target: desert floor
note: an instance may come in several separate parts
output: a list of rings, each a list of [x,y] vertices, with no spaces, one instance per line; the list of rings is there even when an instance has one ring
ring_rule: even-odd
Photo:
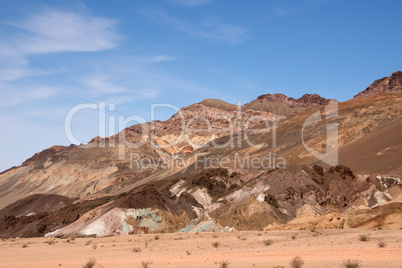
[[[153,262],[148,267],[221,267],[221,262],[226,260],[230,263],[228,267],[270,267],[279,266],[290,267],[289,262],[294,256],[300,256],[305,262],[304,267],[340,267],[345,260],[351,259],[360,261],[361,267],[402,267],[402,230],[372,230],[350,229],[348,230],[292,231],[263,231],[220,233],[198,233],[133,235],[116,237],[96,238],[57,239],[49,238],[26,238],[7,239],[0,242],[0,267],[82,267],[90,259],[96,259],[97,263],[96,267],[143,267],[142,262],[148,261]],[[361,234],[365,234],[369,237],[367,241],[360,241]],[[381,241],[386,243],[386,247],[378,247]],[[272,244],[266,246],[266,240],[273,240]]]

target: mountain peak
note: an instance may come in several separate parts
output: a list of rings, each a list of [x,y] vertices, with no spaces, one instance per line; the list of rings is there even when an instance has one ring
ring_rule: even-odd
[[[382,94],[387,93],[402,93],[402,71],[396,71],[390,76],[375,80],[372,84],[363,91],[362,91],[353,97],[357,98],[362,98],[370,96]]]
[[[208,107],[217,108],[222,110],[233,111],[237,110],[238,109],[237,105],[228,103],[224,101],[217,99],[210,99],[208,98],[198,103]]]
[[[292,114],[300,111],[310,107],[315,107],[325,105],[336,102],[336,100],[324,98],[317,94],[304,94],[301,98],[297,99],[285,95],[283,94],[278,93],[274,94],[267,94],[261,95],[255,100],[243,106],[245,110],[249,109],[258,110],[269,112],[279,115]]]

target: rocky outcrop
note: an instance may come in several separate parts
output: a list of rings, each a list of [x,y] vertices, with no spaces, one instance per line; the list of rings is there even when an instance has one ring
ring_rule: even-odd
[[[363,91],[362,91],[353,97],[357,98],[362,98],[370,96],[382,94],[387,93],[402,93],[402,71],[397,71],[391,74],[391,76],[382,78],[375,81],[368,87]]]
[[[304,94],[301,98],[297,99],[292,98],[287,96],[283,94],[266,94],[260,96],[255,100],[243,106],[243,110],[248,110],[248,109],[264,111],[273,113],[279,115],[288,115],[303,111],[308,108],[316,107],[327,105],[336,102],[336,100],[324,98],[316,94]]]

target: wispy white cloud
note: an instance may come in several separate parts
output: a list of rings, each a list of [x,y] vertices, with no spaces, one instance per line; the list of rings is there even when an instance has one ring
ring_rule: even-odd
[[[96,76],[89,77],[84,79],[83,84],[87,86],[91,89],[92,92],[101,93],[108,93],[106,94],[117,93],[125,92],[127,91],[125,88],[115,84],[106,77],[98,75]]]
[[[0,103],[0,107],[8,107],[13,106],[32,101],[36,101],[49,98],[55,95],[57,91],[56,89],[46,86],[17,86],[7,83],[3,83],[5,84],[0,84],[0,90],[1,94]]]
[[[36,14],[24,20],[16,20],[8,23],[8,24],[26,31],[26,34],[18,37],[14,42],[17,46],[14,48],[18,50],[18,53],[25,54],[35,54],[61,52],[88,51],[99,51],[116,47],[117,41],[121,38],[115,31],[116,20],[85,15],[72,12],[66,12],[54,10],[50,10],[40,14]]]
[[[160,62],[171,61],[175,59],[174,57],[167,55],[157,55],[150,57],[146,59],[147,62],[154,63]]]
[[[181,5],[190,6],[197,6],[209,3],[215,1],[213,0],[169,0],[169,2],[170,2]]]
[[[191,24],[170,15],[166,12],[161,10],[155,9],[150,9],[146,10],[143,10],[142,13],[151,19],[157,22],[162,23],[176,29],[187,33],[192,35],[225,42],[230,44],[235,45],[242,43],[247,40],[249,31],[247,27],[225,23],[215,19],[208,19],[203,22],[199,24]]]
[[[17,80],[24,77],[48,74],[54,72],[47,70],[32,70],[29,66],[29,56],[37,54],[42,54],[62,52],[92,52],[115,48],[121,38],[115,28],[117,21],[112,19],[97,17],[89,15],[55,10],[48,10],[41,13],[33,15],[27,18],[1,22],[20,30],[17,34],[10,34],[2,38],[0,42],[0,60],[3,64],[0,68],[0,81],[8,81]]]

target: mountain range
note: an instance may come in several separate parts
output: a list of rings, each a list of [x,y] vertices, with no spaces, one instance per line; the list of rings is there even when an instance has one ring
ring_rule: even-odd
[[[297,100],[282,94],[265,94],[242,106],[227,103],[221,100],[209,99],[182,108],[168,120],[133,125],[110,137],[95,137],[85,145],[54,146],[37,153],[23,163],[0,173],[0,237],[25,236],[55,236],[59,237],[120,235],[145,232],[187,232],[253,230],[308,230],[334,228],[371,228],[402,229],[402,93],[402,71],[397,71],[390,76],[376,80],[352,99],[344,102],[324,98],[316,94],[306,94]]]

